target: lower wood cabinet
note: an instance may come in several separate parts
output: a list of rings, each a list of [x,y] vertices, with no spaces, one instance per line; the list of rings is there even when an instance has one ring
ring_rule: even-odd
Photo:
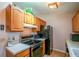
[[[6,56],[9,57],[29,57],[30,55],[30,49],[28,49],[23,51],[22,51],[14,55],[13,53],[8,50],[6,50]]]
[[[16,57],[29,57],[30,53],[30,50],[28,49],[26,50],[21,52],[17,54],[16,53]]]
[[[43,48],[43,56],[45,53],[45,42],[44,40],[42,44]]]
[[[43,41],[42,44],[41,49],[40,49],[43,57],[45,54],[45,41]]]

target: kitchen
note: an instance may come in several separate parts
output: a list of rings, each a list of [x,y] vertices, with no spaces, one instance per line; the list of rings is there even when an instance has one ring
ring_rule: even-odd
[[[1,56],[10,57],[38,57],[49,56],[51,55],[53,50],[59,51],[60,52],[64,54],[65,57],[67,55],[65,50],[66,48],[70,49],[69,42],[69,41],[66,43],[69,47],[65,47],[65,43],[66,39],[70,39],[70,35],[72,32],[72,19],[75,14],[75,13],[79,8],[78,6],[79,4],[78,2],[72,2],[68,3],[64,2],[60,5],[58,5],[57,9],[52,9],[48,8],[47,4],[46,3],[46,2],[17,2],[9,3],[11,2],[2,2],[4,3],[0,3],[1,6],[0,11],[0,49],[1,53],[0,56],[3,57]],[[74,22],[76,22],[78,21],[74,21],[73,27],[74,32],[78,32],[79,31],[74,28],[77,28]],[[69,51],[70,56],[74,56],[70,53]],[[53,15],[53,20],[52,18]],[[61,55],[60,57],[62,57]],[[43,5],[45,6],[42,6]],[[36,9],[33,9],[34,8]],[[50,12],[47,12],[48,11]],[[61,28],[62,27],[64,28]],[[53,55],[52,56],[53,58]]]

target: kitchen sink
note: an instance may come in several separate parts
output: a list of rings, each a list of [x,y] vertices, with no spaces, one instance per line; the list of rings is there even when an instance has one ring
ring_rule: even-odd
[[[75,57],[79,57],[79,49],[74,48],[72,49],[75,56]]]

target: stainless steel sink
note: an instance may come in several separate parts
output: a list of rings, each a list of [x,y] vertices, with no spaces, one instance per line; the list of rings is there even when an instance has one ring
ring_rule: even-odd
[[[76,49],[74,48],[72,49],[75,56],[78,57],[79,57],[79,49]]]

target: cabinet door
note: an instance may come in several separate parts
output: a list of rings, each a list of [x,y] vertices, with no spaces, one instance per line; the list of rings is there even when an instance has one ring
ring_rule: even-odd
[[[72,29],[73,27],[73,32],[79,32],[79,12],[77,12],[77,14],[73,17],[72,22],[72,27],[73,25]]]
[[[79,31],[79,11],[76,17],[77,22],[76,20],[77,23],[76,25],[78,33]]]
[[[45,53],[45,41],[43,41],[43,56]]]
[[[41,25],[44,25],[45,27],[46,23],[44,20],[40,19]]]
[[[40,31],[40,24],[41,26],[40,19],[38,18],[36,18],[36,22],[37,26],[38,26],[37,31]]]
[[[11,20],[12,16],[11,18],[12,12],[13,11],[10,5],[9,4],[6,8],[6,31],[9,31],[7,32],[11,31]]]
[[[28,49],[26,50],[21,52],[17,54],[16,53],[16,57],[29,57],[30,53],[30,50]]]
[[[39,28],[34,28],[33,31],[34,32],[40,31],[40,27],[42,22],[41,22],[40,18],[36,17],[35,18],[35,25]]]
[[[42,41],[42,45],[40,49],[42,56],[46,55],[45,54],[45,41]]]
[[[13,13],[11,23],[12,30],[17,31],[22,31],[23,27],[23,14],[20,10],[13,8]]]
[[[29,24],[35,24],[34,16],[30,14],[25,14],[24,23]]]
[[[33,20],[31,22],[34,26],[35,24],[35,19],[33,15],[31,15],[31,19]]]
[[[46,22],[44,21],[42,21],[42,25],[46,25]]]
[[[25,14],[24,23],[29,24],[31,24],[31,18],[30,14]]]

